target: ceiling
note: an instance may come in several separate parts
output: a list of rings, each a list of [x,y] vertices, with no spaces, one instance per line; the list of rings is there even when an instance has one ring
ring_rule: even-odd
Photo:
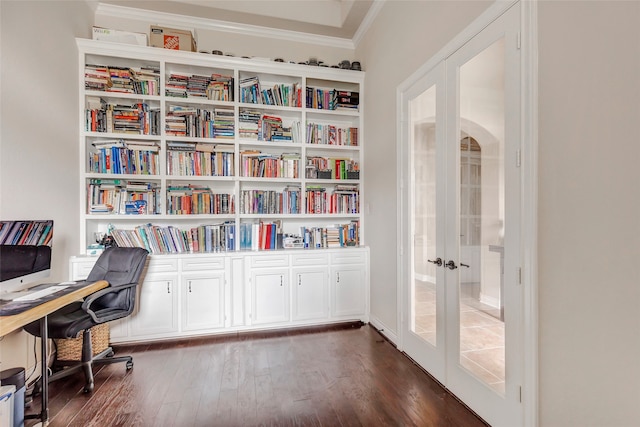
[[[186,0],[150,1],[146,0],[101,0],[100,3],[133,8],[155,12],[175,14],[231,23],[330,37],[353,40],[372,7],[378,0]]]

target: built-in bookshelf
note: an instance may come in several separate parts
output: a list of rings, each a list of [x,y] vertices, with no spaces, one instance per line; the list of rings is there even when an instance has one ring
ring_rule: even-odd
[[[82,39],[76,39],[79,52],[80,113],[81,215],[80,252],[109,232],[120,245],[144,246],[154,253],[178,253],[276,249],[281,248],[330,248],[364,245],[362,163],[363,159],[362,108],[364,72],[161,49]]]

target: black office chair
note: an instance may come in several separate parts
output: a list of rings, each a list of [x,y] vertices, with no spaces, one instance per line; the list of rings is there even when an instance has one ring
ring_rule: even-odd
[[[104,280],[110,283],[108,287],[90,295],[83,301],[72,303],[48,316],[48,336],[52,339],[66,339],[77,338],[81,331],[83,337],[81,362],[55,360],[52,368],[54,372],[49,378],[49,382],[65,377],[79,370],[83,370],[86,380],[84,392],[92,392],[94,385],[92,365],[125,362],[127,371],[133,367],[133,360],[131,356],[113,357],[114,353],[111,346],[93,357],[91,341],[91,327],[131,315],[135,305],[136,291],[148,253],[144,248],[123,248],[115,247],[106,249],[97,261],[86,280],[88,282]],[[25,326],[24,329],[32,335],[40,336],[40,322],[36,321]]]

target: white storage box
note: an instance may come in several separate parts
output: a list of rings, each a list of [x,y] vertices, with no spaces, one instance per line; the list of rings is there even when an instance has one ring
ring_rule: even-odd
[[[13,413],[14,403],[15,385],[4,385],[0,387],[0,426],[13,426]]]
[[[144,46],[148,46],[146,33],[139,33],[103,28],[93,26],[93,39],[96,40],[137,45]]]

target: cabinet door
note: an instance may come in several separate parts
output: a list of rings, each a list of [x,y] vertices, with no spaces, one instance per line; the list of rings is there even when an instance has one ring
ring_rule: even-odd
[[[289,298],[288,269],[284,268],[278,269],[259,269],[251,271],[252,299],[252,324],[264,324],[285,322],[289,321]]]
[[[182,279],[183,310],[182,317],[182,322],[183,330],[188,331],[219,328],[224,327],[225,323],[225,299],[224,301],[226,279],[224,270],[202,273],[183,274]]]
[[[139,292],[137,302],[138,307],[132,318],[130,331],[132,336],[141,336],[171,334],[177,331],[177,286],[178,282],[177,275],[173,274],[169,275],[151,275],[147,276],[139,287]]]
[[[293,311],[292,315],[294,320],[301,320],[322,319],[328,317],[328,267],[301,267],[293,269],[293,281],[292,285]]]
[[[123,341],[127,339],[129,335],[128,330],[128,325],[129,323],[128,318],[124,318],[109,322],[109,336],[110,342],[115,343]]]
[[[365,268],[361,265],[346,265],[332,268],[332,289],[333,293],[332,316],[338,317],[343,316],[360,316],[365,314],[366,301],[365,282]]]

